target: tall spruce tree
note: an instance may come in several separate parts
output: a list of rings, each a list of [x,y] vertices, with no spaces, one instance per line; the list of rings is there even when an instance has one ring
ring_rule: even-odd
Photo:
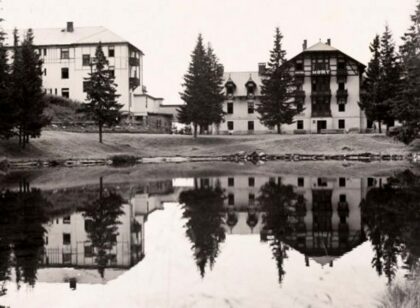
[[[183,84],[184,90],[180,95],[185,104],[178,109],[179,114],[178,118],[181,123],[192,124],[194,129],[194,137],[197,137],[198,127],[207,128],[210,124],[219,123],[223,120],[223,112],[222,105],[224,100],[222,93],[223,89],[222,85],[223,79],[223,67],[219,62],[212,48],[204,48],[202,35],[199,34],[196,46],[193,51],[191,57],[191,61],[187,72],[184,77],[184,82]]]
[[[13,129],[15,125],[15,119],[17,110],[14,105],[9,98],[10,74],[10,67],[8,63],[8,55],[7,50],[4,44],[5,40],[5,35],[4,31],[0,28],[0,138],[8,138],[13,136]],[[0,18],[0,22],[2,21]]]
[[[387,25],[381,39],[380,61],[382,66],[381,73],[381,77],[379,85],[379,103],[378,116],[387,126],[387,132],[394,121],[393,106],[395,105],[398,93],[401,83],[401,68],[398,56],[395,50],[395,43],[393,42],[392,33]]]
[[[35,138],[41,136],[41,129],[50,123],[50,119],[43,114],[46,106],[44,98],[44,93],[42,87],[42,61],[39,55],[36,51],[33,45],[33,41],[34,37],[31,29],[28,30],[21,45],[19,45],[19,39],[17,30],[15,28],[14,35],[13,62],[11,71],[9,96],[10,102],[17,109],[16,114],[15,125],[17,129],[19,138],[19,144],[24,148],[29,141],[30,137]]]
[[[379,125],[379,132],[382,132],[381,124],[381,120],[379,109],[379,87],[381,75],[380,50],[380,38],[377,34],[370,46],[370,50],[372,54],[372,57],[368,65],[366,73],[366,77],[363,82],[362,88],[362,92],[360,106],[364,111],[369,121],[377,121]]]
[[[402,82],[396,103],[394,106],[394,116],[402,123],[402,127],[397,137],[402,141],[408,144],[416,138],[420,132],[420,2],[419,0],[415,13],[411,16],[412,24],[402,38],[404,43],[400,48],[403,69],[402,67]]]
[[[294,92],[295,84],[293,76],[290,73],[290,66],[286,58],[286,51],[282,47],[282,42],[283,36],[278,28],[276,28],[274,39],[274,47],[270,54],[270,58],[266,74],[262,80],[261,93],[261,102],[258,104],[256,109],[260,115],[260,120],[266,127],[277,127],[277,132],[281,134],[281,124],[292,124],[295,116],[301,112],[301,107],[297,100],[294,99]]]
[[[97,124],[99,129],[99,142],[102,143],[103,128],[105,125],[111,127],[118,124],[121,118],[121,109],[123,105],[118,103],[117,99],[119,96],[116,92],[116,88],[117,86],[114,81],[115,79],[109,67],[109,63],[103,52],[101,41],[96,48],[95,57],[95,62],[92,66],[92,70],[88,78],[84,78],[87,83],[86,91],[87,93],[87,103],[82,105],[79,111],[85,114]]]

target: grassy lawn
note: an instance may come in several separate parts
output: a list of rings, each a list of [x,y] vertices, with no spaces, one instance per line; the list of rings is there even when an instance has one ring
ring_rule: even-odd
[[[343,135],[264,135],[242,136],[199,136],[196,140],[191,136],[177,135],[125,134],[114,134],[110,133],[104,135],[104,144],[98,144],[98,134],[89,134],[52,131],[44,131],[41,138],[33,139],[28,147],[22,151],[17,145],[17,140],[0,141],[0,156],[4,156],[10,159],[39,158],[101,158],[116,154],[131,154],[145,157],[150,156],[191,156],[233,154],[239,151],[251,152],[258,149],[270,154],[299,153],[321,153],[325,154],[346,153],[360,153],[364,152],[381,153],[404,154],[420,149],[417,144],[408,147],[403,144],[383,135],[359,135],[355,134]]]

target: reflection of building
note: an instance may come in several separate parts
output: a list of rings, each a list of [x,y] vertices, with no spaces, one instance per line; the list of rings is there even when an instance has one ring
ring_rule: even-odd
[[[104,282],[115,278],[140,261],[145,256],[145,225],[148,215],[157,209],[161,209],[166,195],[170,195],[173,191],[171,181],[164,181],[150,182],[144,186],[138,186],[125,189],[128,201],[121,205],[122,214],[117,217],[120,224],[116,224],[116,244],[106,252],[110,259],[107,261],[105,274],[103,279],[98,272],[97,248],[93,247],[88,235],[92,230],[92,220],[84,214],[83,208],[79,208],[78,212],[63,215],[66,207],[68,213],[70,204],[66,195],[70,192],[73,197],[73,206],[76,195],[80,195],[80,200],[92,199],[98,196],[98,189],[88,188],[78,188],[65,189],[61,192],[56,190],[50,195],[46,192],[47,198],[55,200],[55,207],[60,208],[60,218],[54,218],[44,226],[46,230],[45,243],[45,252],[43,260],[43,267],[48,268],[48,272],[40,271],[39,280],[51,282],[65,282],[74,280],[80,283],[93,283]],[[59,206],[60,200],[64,200],[64,206]],[[125,187],[119,187],[120,192]]]
[[[264,222],[266,214],[258,201],[261,187],[270,181],[281,184],[294,186],[294,191],[299,197],[295,201],[288,220],[295,228],[291,235],[286,235],[281,240],[307,256],[307,262],[309,266],[309,257],[319,263],[332,265],[332,261],[355,247],[364,241],[360,205],[370,187],[380,185],[385,179],[377,178],[322,177],[288,176],[273,178],[262,176],[233,176],[231,177],[203,178],[194,180],[196,187],[208,186],[213,187],[219,185],[225,190],[225,219],[227,231],[233,234],[243,234],[260,233],[263,240],[271,237],[270,230],[266,230]]]

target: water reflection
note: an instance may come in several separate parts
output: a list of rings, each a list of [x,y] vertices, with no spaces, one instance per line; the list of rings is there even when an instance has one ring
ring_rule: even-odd
[[[222,254],[227,237],[231,235],[258,236],[263,245],[269,245],[272,257],[277,267],[278,280],[281,285],[292,273],[289,269],[286,274],[287,260],[292,250],[302,255],[302,267],[310,267],[315,263],[332,268],[337,260],[367,240],[371,242],[374,253],[372,265],[379,275],[385,275],[390,282],[395,278],[401,257],[408,274],[418,265],[420,254],[420,178],[407,171],[390,178],[378,178],[285,176],[281,177],[253,176],[203,177],[192,179],[178,179],[148,182],[144,184],[121,183],[115,184],[107,183],[106,179],[98,178],[97,184],[57,189],[36,189],[23,178],[17,184],[2,191],[0,197],[0,295],[4,295],[11,283],[34,286],[37,280],[44,282],[66,282],[74,290],[78,283],[105,283],[116,278],[142,260],[146,255],[145,233],[148,217],[156,211],[163,210],[166,203],[180,203],[186,238],[191,244],[191,255],[203,280],[207,272],[217,267],[217,258]],[[47,274],[39,269],[49,269]]]

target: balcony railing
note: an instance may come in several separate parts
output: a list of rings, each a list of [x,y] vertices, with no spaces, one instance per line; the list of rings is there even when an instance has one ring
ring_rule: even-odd
[[[330,75],[331,73],[329,65],[323,64],[315,64],[317,65],[312,65],[312,75],[315,76]]]
[[[304,99],[306,96],[306,94],[304,90],[296,90],[295,93],[295,97],[298,99]]]
[[[312,109],[312,117],[330,117],[332,116],[330,108],[329,110],[317,110]]]
[[[338,68],[337,71],[337,76],[342,77],[346,77],[348,73],[346,68]]]
[[[311,96],[314,97],[331,97],[331,90],[320,90],[316,91],[312,91]]]
[[[338,99],[347,99],[348,95],[348,90],[346,89],[339,90],[341,89],[337,90],[337,94],[336,95]]]
[[[139,66],[140,64],[139,58],[131,57],[129,59],[129,65],[132,66]]]
[[[130,77],[129,82],[130,89],[134,89],[138,87],[140,84],[140,79],[136,77]]]

